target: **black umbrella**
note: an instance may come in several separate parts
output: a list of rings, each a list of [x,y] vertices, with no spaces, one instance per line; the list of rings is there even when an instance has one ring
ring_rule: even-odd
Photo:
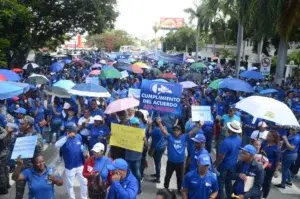
[[[197,81],[201,81],[202,79],[202,75],[199,73],[188,73],[182,76],[182,80],[189,81],[195,81],[193,82]]]

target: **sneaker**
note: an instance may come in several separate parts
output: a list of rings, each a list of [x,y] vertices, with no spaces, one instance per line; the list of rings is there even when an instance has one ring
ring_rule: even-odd
[[[151,181],[151,182],[155,183],[159,183],[162,182],[158,179],[154,179],[152,180]]]
[[[286,185],[291,186],[293,185],[292,182],[286,181]]]
[[[276,184],[278,185],[275,185],[275,187],[285,189],[285,186],[280,184]]]

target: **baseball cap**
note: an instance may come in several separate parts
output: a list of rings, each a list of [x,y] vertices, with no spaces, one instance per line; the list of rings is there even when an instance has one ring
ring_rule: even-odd
[[[201,133],[199,135],[198,133],[195,137],[191,138],[193,141],[198,143],[202,142],[206,142],[206,140],[205,136]]]
[[[26,109],[25,109],[21,107],[18,108],[13,112],[23,114],[25,115],[26,113]]]
[[[140,122],[138,118],[136,117],[132,117],[134,118],[130,119],[130,124],[140,124]]]
[[[116,159],[111,163],[113,164],[108,165],[107,168],[109,170],[118,170],[116,169],[126,170],[128,169],[128,165],[126,161],[124,159],[118,158],[120,159]]]
[[[105,148],[104,144],[99,142],[100,143],[97,143],[93,146],[92,151],[96,152],[97,153],[98,153],[105,150]]]
[[[98,115],[97,115],[93,117],[94,120],[101,121],[103,120],[102,116]]]
[[[248,153],[253,156],[254,155],[256,154],[256,148],[255,150],[254,146],[250,145],[245,145],[245,146],[240,148],[240,150],[242,150]]]
[[[264,128],[268,127],[266,123],[267,122],[262,121],[258,123],[258,127],[263,127]]]
[[[207,154],[201,154],[201,155],[194,157],[198,160],[198,164],[205,166],[207,165],[208,166],[212,165],[211,164],[210,156]]]
[[[63,106],[63,109],[69,109],[71,106],[69,103],[65,102]]]
[[[77,127],[75,123],[74,122],[70,122],[65,126],[65,130],[71,132],[76,132],[77,131]]]

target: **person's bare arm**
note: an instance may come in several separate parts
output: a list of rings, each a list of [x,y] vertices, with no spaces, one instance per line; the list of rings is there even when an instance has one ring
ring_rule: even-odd
[[[157,120],[156,120],[160,129],[164,136],[167,136],[168,133],[166,129],[162,124],[161,122],[161,118],[159,117],[157,117]]]
[[[223,160],[225,156],[226,155],[220,154],[218,154],[216,160],[214,164],[215,164],[215,167],[219,167],[218,166]]]
[[[281,137],[283,138],[283,141],[286,145],[288,150],[294,150],[295,148],[295,146],[290,144],[286,136]]]
[[[181,192],[182,194],[182,199],[188,199],[188,190],[185,188],[183,188]]]
[[[215,199],[217,197],[218,193],[218,191],[215,192],[214,192],[210,195],[209,199]]]
[[[19,157],[18,156],[17,162],[17,166],[12,176],[12,180],[16,181],[25,180],[25,178],[23,174],[21,172],[23,165],[23,160]]]
[[[199,131],[201,127],[200,122],[196,124],[196,125],[188,134],[190,138],[194,136],[196,133],[197,132]]]

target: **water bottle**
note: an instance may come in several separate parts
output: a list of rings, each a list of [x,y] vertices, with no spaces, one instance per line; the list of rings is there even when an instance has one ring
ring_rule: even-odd
[[[55,173],[55,169],[51,167],[48,168],[47,182],[48,184],[52,184],[52,182],[49,178],[49,176],[53,175]]]

